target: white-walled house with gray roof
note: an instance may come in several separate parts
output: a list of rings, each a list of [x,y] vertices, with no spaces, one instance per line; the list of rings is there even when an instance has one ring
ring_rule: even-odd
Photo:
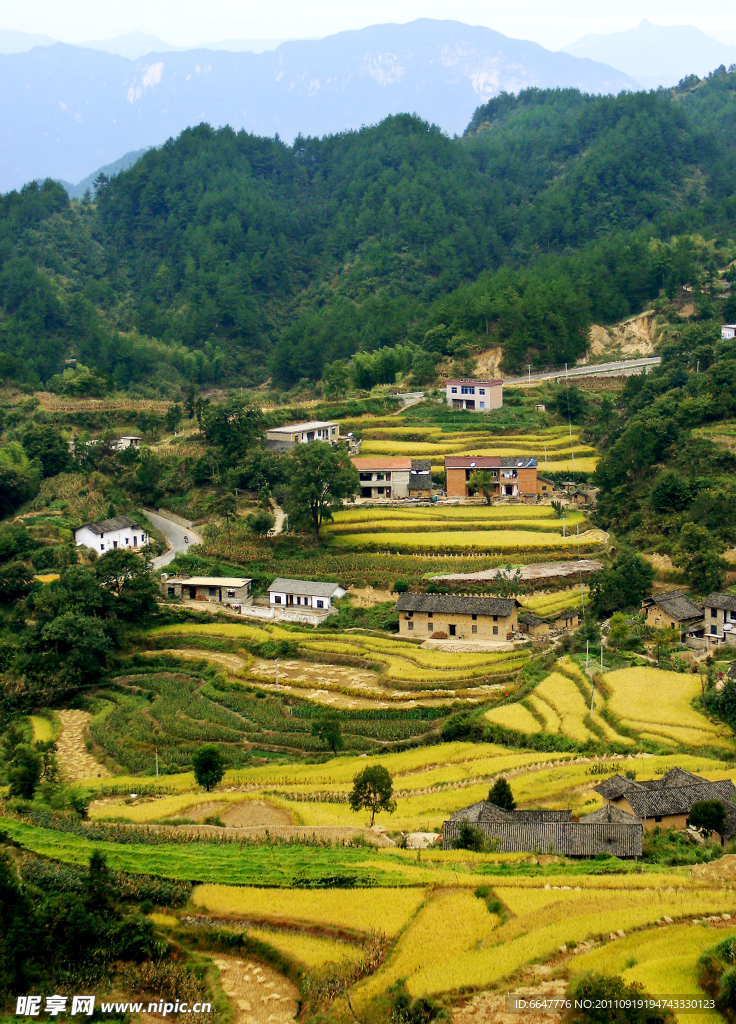
[[[331,608],[331,601],[342,596],[346,593],[345,589],[338,584],[318,581],[308,581],[285,578],[276,578],[268,588],[269,598],[269,604],[274,610],[299,608],[308,609],[320,614],[326,614]]]
[[[136,550],[149,544],[149,537],[146,530],[135,522],[131,517],[121,516],[101,521],[86,524],[75,531],[75,541],[77,546],[85,546],[91,548],[101,554],[119,547]]]

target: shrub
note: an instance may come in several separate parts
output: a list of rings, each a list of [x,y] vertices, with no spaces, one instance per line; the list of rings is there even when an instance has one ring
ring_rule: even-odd
[[[568,989],[567,998],[574,1005],[563,1018],[569,1024],[672,1024],[673,1018],[667,1011],[649,1007],[637,1007],[635,1002],[646,997],[642,986],[638,984],[627,985],[621,977],[614,977],[597,974],[587,974],[572,982]],[[634,1001],[634,1006],[619,1007],[615,1004],[629,1000]],[[575,1008],[575,1002],[590,1004],[589,1006]]]

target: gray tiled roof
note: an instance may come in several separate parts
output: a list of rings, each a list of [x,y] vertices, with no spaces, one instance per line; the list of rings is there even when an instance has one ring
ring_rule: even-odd
[[[431,490],[433,486],[431,471],[431,460],[427,459],[420,459],[412,458],[411,463],[411,469],[409,479],[409,490]]]
[[[731,800],[736,798],[736,789],[730,779],[713,782],[703,782],[697,785],[670,787],[664,787],[660,789],[643,789],[634,786],[623,795],[639,818],[679,815],[688,815],[693,804],[705,800]]]
[[[552,852],[563,856],[588,857],[601,853],[627,858],[641,856],[643,831],[641,823],[591,822],[577,822],[569,821],[526,823],[513,821],[479,821],[476,826],[485,834],[500,841],[500,852]],[[450,848],[459,831],[460,825],[457,820],[448,820],[443,825],[443,848]]]
[[[691,601],[683,591],[673,591],[654,595],[645,602],[645,606],[655,605],[676,620],[682,622],[703,617],[702,608]]]
[[[522,609],[519,614],[519,620],[531,626],[536,626],[546,622],[546,620],[526,609]]]
[[[290,579],[286,578],[276,578],[268,588],[269,592],[284,593],[302,596],[332,597],[337,590],[341,589],[339,584],[323,582],[316,582]]]
[[[82,528],[86,528],[98,535],[116,531],[127,527],[134,528],[139,528],[137,523],[131,518],[126,515],[97,522],[84,524]]]
[[[583,823],[610,822],[624,824],[633,824],[639,822],[638,818],[626,811],[611,804],[607,804],[597,810],[579,819]]]
[[[570,809],[560,810],[550,810],[522,809],[510,811],[501,808],[489,801],[481,801],[457,811],[450,817],[449,821],[468,821],[472,823],[508,821],[527,824],[571,821],[571,813]]]
[[[503,617],[511,616],[515,607],[520,603],[513,599],[508,599],[485,597],[467,597],[451,595],[402,593],[397,599],[395,608],[399,611],[432,612],[442,613],[496,615]]]
[[[706,608],[713,608],[725,610],[736,611],[736,596],[729,594],[717,593],[713,593],[704,599],[703,603]]]
[[[620,775],[616,774],[604,780],[600,783],[592,787],[593,791],[597,792],[606,799],[615,799],[619,797],[629,789],[633,785],[633,781]]]
[[[523,456],[511,456],[503,457],[503,455],[500,459],[501,468],[532,468],[537,466],[537,460],[535,457]]]

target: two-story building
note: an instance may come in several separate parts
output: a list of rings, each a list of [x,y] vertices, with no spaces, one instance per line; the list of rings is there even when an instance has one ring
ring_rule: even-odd
[[[506,641],[507,635],[518,630],[518,610],[521,604],[515,599],[506,599],[491,597],[468,597],[464,596],[404,593],[398,596],[395,607],[399,614],[400,635],[425,639],[435,634],[444,634],[445,638],[463,639],[469,641]]]
[[[372,499],[396,499],[426,496],[432,492],[431,461],[407,457],[375,456],[354,457],[350,460],[360,476],[361,497]]]
[[[88,547],[100,553],[119,548],[135,549],[149,545],[149,538],[147,532],[128,516],[122,516],[96,522],[85,524],[74,532],[76,545]]]
[[[330,610],[332,601],[345,595],[346,590],[338,584],[326,582],[298,580],[286,578],[276,578],[268,589],[270,607],[279,608],[291,608],[295,607],[310,608],[320,613],[324,613]]]
[[[310,421],[271,428],[266,431],[266,444],[270,449],[285,451],[289,450],[297,444],[318,441],[334,444],[340,439],[339,423],[335,421]]]
[[[499,379],[489,380],[474,380],[459,379],[446,381],[446,402],[451,408],[472,411],[486,412],[503,407],[503,381]]]
[[[710,641],[720,643],[724,642],[732,646],[736,646],[736,596],[722,593],[712,593],[704,601],[705,637]]]
[[[161,585],[162,592],[167,596],[181,598],[185,600],[210,602],[232,607],[237,610],[252,601],[252,578],[208,577],[170,577],[162,580]]]
[[[444,462],[446,475],[446,494],[451,497],[467,497],[470,492],[469,480],[475,471],[488,471],[495,482],[494,498],[536,496],[538,491],[537,460],[532,457],[473,456],[457,455],[459,456],[445,456]]]

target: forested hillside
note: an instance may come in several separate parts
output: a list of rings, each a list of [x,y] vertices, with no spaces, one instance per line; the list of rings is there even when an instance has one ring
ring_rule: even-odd
[[[257,384],[270,374],[281,387],[322,377],[326,364],[398,345],[394,359],[366,362],[367,384],[412,367],[419,380],[440,357],[501,344],[507,369],[572,361],[585,352],[590,321],[611,322],[641,309],[663,292],[672,298],[682,286],[690,287],[700,317],[720,312],[711,288],[720,267],[736,256],[736,183],[732,160],[736,139],[736,75],[721,70],[705,81],[687,80],[674,90],[600,98],[568,90],[530,91],[499,97],[477,110],[463,138],[452,139],[409,114],[389,118],[377,126],[322,139],[298,138],[293,145],[202,125],[188,130],[110,181],[101,180],[91,201],[74,202],[52,181],[0,198],[0,371],[7,379],[85,394],[127,385],[167,393],[185,381]]]

